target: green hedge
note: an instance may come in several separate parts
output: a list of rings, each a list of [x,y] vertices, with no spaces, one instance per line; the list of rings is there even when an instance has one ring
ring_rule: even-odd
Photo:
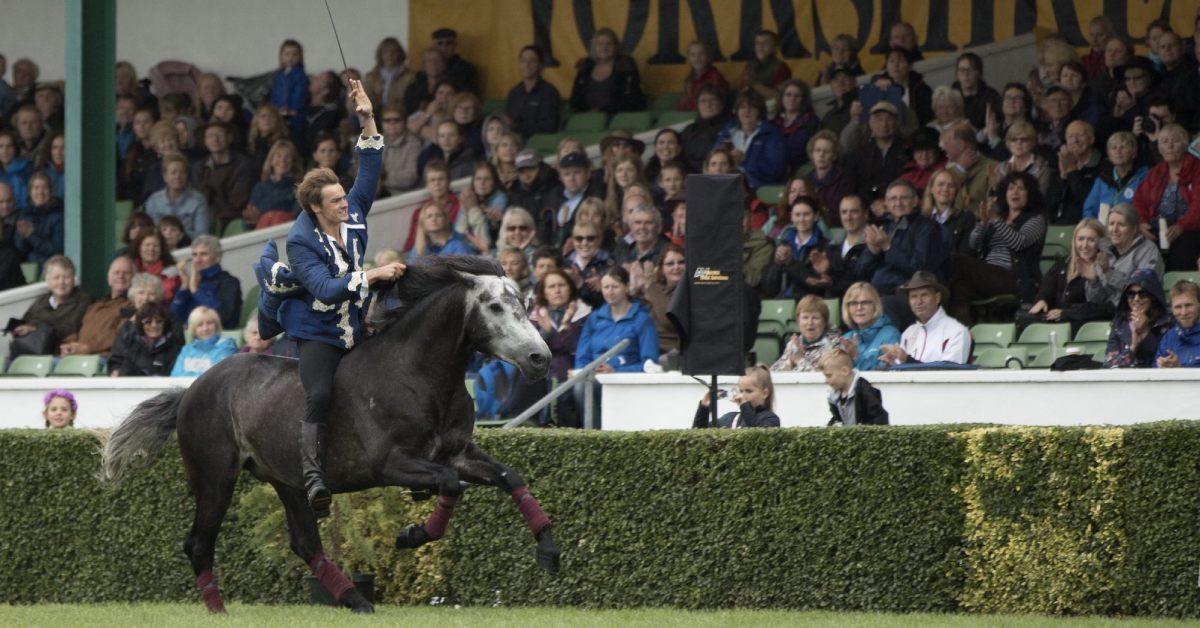
[[[391,548],[396,531],[426,515],[430,502],[414,504],[395,488],[338,497],[324,532],[330,553],[348,569],[375,572],[381,599],[397,603],[524,604],[611,607],[652,606],[1129,614],[1189,616],[1200,615],[1200,468],[1200,426],[1185,421],[1119,428],[997,428],[972,426],[625,433],[520,430],[477,433],[479,445],[523,473],[553,520],[562,555],[562,572],[552,577],[535,568],[532,540],[507,496],[490,489],[472,489],[463,500],[444,540],[412,552]],[[175,447],[126,484],[112,490],[97,483],[98,442],[86,432],[0,431],[0,603],[197,599],[181,549],[192,509]],[[280,508],[271,490],[245,477],[222,533],[215,570],[231,598],[247,601],[294,602],[303,599],[302,564],[287,551]]]

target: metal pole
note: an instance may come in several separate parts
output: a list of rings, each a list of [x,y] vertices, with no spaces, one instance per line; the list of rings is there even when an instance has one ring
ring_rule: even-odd
[[[718,419],[717,403],[718,399],[718,380],[717,375],[711,375],[709,390],[709,401],[710,423],[710,427],[717,427]]]
[[[512,428],[517,427],[526,422],[541,410],[566,392],[574,388],[576,384],[592,373],[602,364],[606,362],[629,345],[630,339],[623,339],[603,354],[581,369],[577,370],[574,375],[556,387],[552,391],[528,408],[518,416],[504,424],[502,428]]]
[[[594,415],[595,409],[595,402],[594,398],[595,384],[594,377],[590,372],[585,380],[584,389],[585,393],[584,408],[584,429],[590,430],[595,428],[595,419]]]
[[[114,76],[116,28],[116,0],[67,0],[66,5],[66,88],[65,127],[66,149],[65,252],[77,265],[85,289],[94,294],[107,294],[107,268],[115,247],[115,195],[116,161],[113,86]]]

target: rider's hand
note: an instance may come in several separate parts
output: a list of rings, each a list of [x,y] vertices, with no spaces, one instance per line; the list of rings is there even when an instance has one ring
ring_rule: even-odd
[[[394,262],[365,271],[368,284],[373,284],[380,281],[394,281],[403,275],[406,269],[406,265],[398,262]]]

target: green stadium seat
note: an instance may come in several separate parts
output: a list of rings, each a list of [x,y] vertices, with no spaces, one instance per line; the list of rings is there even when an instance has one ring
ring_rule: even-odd
[[[761,186],[757,191],[757,198],[763,202],[772,205],[778,204],[784,193],[784,187],[776,185]]]
[[[564,130],[570,133],[603,131],[606,127],[606,114],[599,112],[584,112],[573,114],[568,118]]]
[[[756,338],[754,345],[755,359],[757,363],[763,364],[769,366],[773,364],[778,359],[781,354],[781,343],[779,337],[771,335],[763,335],[759,334]]]
[[[40,282],[39,271],[39,264],[36,262],[25,262],[20,265],[22,273],[27,284],[32,284]]]
[[[536,150],[544,157],[555,153],[559,143],[564,136],[561,134],[533,134],[526,143],[526,148],[531,148]]]
[[[1002,368],[1015,369],[1023,368],[1028,357],[1026,353],[1022,348],[1008,347],[988,347],[976,352],[974,363],[979,366],[986,369],[998,369]]]
[[[1039,268],[1042,276],[1044,276],[1049,272],[1050,268],[1054,266],[1057,262],[1057,260],[1052,258],[1044,258],[1040,260]]]
[[[982,323],[974,325],[971,329],[971,334],[976,346],[987,346],[1003,348],[1010,346],[1015,338],[1016,334],[1015,325],[1011,323],[1003,324],[992,324]]]
[[[683,123],[690,123],[696,120],[696,113],[688,111],[664,111],[659,114],[656,122],[657,126],[662,127],[674,126]]]
[[[91,377],[100,374],[101,370],[100,359],[100,355],[68,355],[60,358],[53,371],[54,376],[76,376]]]
[[[1076,333],[1073,341],[1076,343],[1097,342],[1106,343],[1109,337],[1111,329],[1111,323],[1107,321],[1091,321],[1083,324]]]
[[[52,356],[44,355],[40,356],[30,355],[22,355],[14,359],[7,372],[7,376],[22,376],[45,377],[51,373]]]
[[[831,244],[842,244],[845,240],[845,229],[841,228],[827,228],[823,227],[822,230],[828,238]]]
[[[777,338],[782,338],[788,329],[788,324],[795,319],[795,301],[788,299],[763,300],[758,323],[760,333],[764,332],[765,325],[767,333],[774,333]]]
[[[1078,349],[1081,355],[1089,355],[1092,359],[1103,363],[1107,346],[1107,342],[1073,342],[1066,345],[1065,349],[1068,353],[1074,349]]]
[[[502,99],[489,99],[482,105],[482,115],[485,117],[494,113],[503,112],[506,107],[506,101]]]
[[[1030,361],[1026,364],[1026,368],[1037,369],[1048,368],[1060,357],[1066,355],[1066,348],[1064,347],[1053,349],[1045,347],[1035,353],[1030,352]]]
[[[1062,348],[1070,339],[1070,323],[1035,323],[1028,326],[1020,335],[1017,344],[1022,345],[1042,345],[1053,344]]]
[[[1065,354],[1065,345],[1070,339],[1070,323],[1033,323],[1023,331],[1014,346],[1024,347],[1029,353],[1030,361],[1025,363],[1027,367],[1048,367],[1053,360]]]
[[[245,327],[246,323],[257,313],[257,302],[261,289],[256,282],[250,289],[243,301],[243,306],[239,321],[240,327]]]
[[[830,329],[839,329],[841,325],[841,304],[839,298],[832,298],[823,300],[829,310],[829,325]]]
[[[1189,280],[1200,285],[1200,272],[1192,271],[1174,271],[1163,274],[1163,283],[1164,291],[1169,291],[1175,284],[1181,280]]]
[[[1070,252],[1075,225],[1051,225],[1047,227],[1046,239],[1045,242],[1047,246],[1052,245],[1056,245],[1062,249],[1064,258]]]
[[[655,112],[662,112],[675,111],[679,102],[682,98],[683,94],[678,92],[671,92],[663,94],[656,98],[650,109]]]
[[[615,115],[608,123],[608,128],[613,130],[622,129],[627,130],[635,134],[653,128],[653,115],[648,111],[642,111],[640,112],[622,112]]]
[[[238,329],[231,329],[221,331],[221,337],[232,339],[240,350],[244,343],[243,333],[243,329]]]
[[[609,134],[605,131],[591,131],[587,132],[580,132],[572,134],[572,136],[581,141],[585,147],[598,146],[603,138]]]
[[[475,380],[471,379],[465,379],[464,384],[468,393],[469,397],[474,401],[476,392],[475,385]]]
[[[222,237],[229,237],[243,233],[246,231],[246,226],[244,220],[236,219],[228,223],[223,230]]]

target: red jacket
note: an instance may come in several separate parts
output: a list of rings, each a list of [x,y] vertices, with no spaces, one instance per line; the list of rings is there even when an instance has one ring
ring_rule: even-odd
[[[1200,159],[1185,153],[1179,177],[1180,194],[1187,203],[1189,209],[1177,222],[1181,229],[1188,231],[1200,231]],[[1153,224],[1158,218],[1157,206],[1170,179],[1167,162],[1162,162],[1151,169],[1135,193],[1133,203],[1143,223]]]
[[[711,85],[720,90],[723,97],[727,96],[730,90],[727,80],[715,66],[710,65],[706,71],[700,76],[695,78],[685,77],[683,94],[677,106],[678,111],[696,111],[698,92],[706,85]]]

